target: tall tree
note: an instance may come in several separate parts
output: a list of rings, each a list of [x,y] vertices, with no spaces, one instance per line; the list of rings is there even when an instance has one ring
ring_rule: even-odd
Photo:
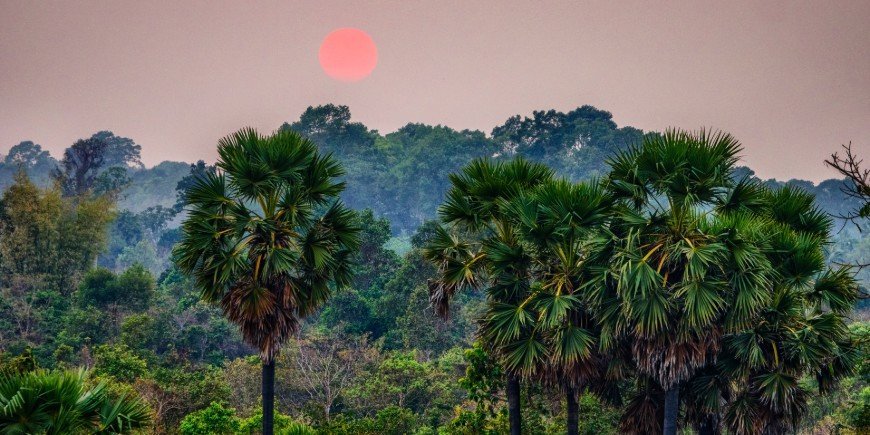
[[[144,165],[141,160],[141,146],[129,138],[117,136],[112,131],[101,131],[92,135],[90,139],[102,141],[106,144],[106,149],[104,155],[104,161],[105,167],[117,167],[137,169],[144,169]]]
[[[599,352],[599,343],[611,341],[611,337],[599,338],[602,331],[595,313],[582,297],[589,283],[594,283],[595,271],[606,265],[606,257],[600,254],[612,208],[611,195],[597,182],[575,184],[564,180],[549,182],[502,205],[504,215],[512,217],[519,234],[520,248],[530,265],[531,289],[529,296],[519,306],[499,305],[488,314],[495,321],[510,328],[496,328],[504,334],[500,339],[510,351],[508,360],[511,365],[522,366],[526,372],[548,384],[564,391],[568,413],[567,428],[569,435],[579,432],[579,411],[576,392],[587,389],[601,393],[608,391],[607,385],[619,380],[613,378],[613,371],[607,376],[606,367],[612,365],[612,358]],[[511,267],[517,260],[505,245],[490,254],[498,267]]]
[[[35,183],[45,188],[50,180],[51,171],[57,166],[57,161],[50,155],[48,151],[43,150],[41,146],[30,141],[23,141],[12,147],[0,166],[0,176],[4,181],[9,180],[10,182],[14,180],[14,174],[23,169]]]
[[[523,351],[519,356],[509,346],[520,333],[528,333],[529,325],[525,325],[521,318],[518,323],[511,323],[515,318],[502,319],[499,315],[510,307],[523,314],[522,304],[529,296],[532,283],[528,258],[522,248],[517,227],[512,219],[501,206],[502,202],[511,200],[553,179],[552,171],[546,166],[518,159],[507,162],[493,162],[484,158],[470,162],[461,172],[450,176],[451,186],[445,202],[439,210],[442,220],[450,229],[439,228],[425,249],[425,256],[438,267],[437,278],[430,281],[430,298],[438,314],[447,318],[451,300],[457,292],[465,288],[484,289],[487,296],[487,312],[481,325],[480,334],[498,357],[507,371],[506,391],[508,402],[511,435],[518,435],[521,431],[520,400],[520,378],[535,361],[523,358]]]
[[[721,351],[716,362],[701,369],[687,384],[686,418],[703,434],[714,433],[721,427],[738,434],[763,433],[784,433],[797,430],[798,423],[807,411],[807,398],[812,393],[810,385],[798,382],[803,377],[814,377],[818,392],[823,394],[832,390],[840,379],[850,374],[858,356],[855,340],[849,333],[846,323],[857,299],[857,286],[848,267],[831,268],[825,264],[824,250],[830,238],[831,220],[814,204],[812,195],[789,186],[771,190],[751,181],[738,184],[739,195],[726,196],[715,207],[727,217],[715,232],[745,233],[747,229],[731,230],[739,215],[749,214],[759,218],[755,231],[765,235],[762,250],[775,270],[762,308],[748,323],[728,332],[722,339]],[[746,247],[731,239],[728,243],[737,254]]]
[[[630,338],[633,362],[639,376],[638,397],[629,404],[623,430],[675,435],[681,403],[686,402],[687,417],[701,431],[715,430],[724,419],[730,429],[741,433],[779,432],[795,427],[790,423],[801,415],[802,393],[796,383],[802,373],[817,373],[827,386],[846,373],[852,347],[841,315],[855,300],[848,270],[826,272],[823,253],[831,221],[813,205],[813,197],[789,186],[772,192],[753,180],[733,178],[734,165],[741,147],[731,136],[724,133],[669,131],[660,136],[647,138],[642,146],[620,154],[611,161],[610,189],[620,202],[610,231],[614,234],[610,270],[601,279],[597,304],[605,327]],[[663,426],[646,425],[653,415],[662,416]],[[812,334],[805,340],[795,334]],[[686,393],[690,401],[679,398]]]
[[[768,300],[773,271],[770,261],[761,250],[763,240],[757,232],[758,220],[744,215],[727,217],[710,207],[721,194],[732,193],[731,199],[744,199],[732,190],[731,172],[741,145],[729,135],[720,133],[669,131],[659,137],[648,137],[641,146],[619,154],[611,162],[609,186],[621,204],[611,228],[615,244],[608,278],[603,278],[596,300],[600,313],[614,313],[605,317],[605,328],[630,336],[632,357],[638,373],[647,386],[639,388],[638,392],[660,391],[663,426],[656,427],[648,421],[631,423],[623,429],[675,434],[677,429],[681,389],[694,374],[719,352],[722,335],[731,330],[745,326]],[[628,418],[644,415],[630,406]]]
[[[59,185],[65,196],[80,196],[94,188],[99,175],[104,167],[106,151],[108,147],[107,143],[97,137],[84,140],[79,140],[66,150],[60,164],[52,173],[53,177]]]
[[[182,239],[174,251],[179,267],[193,276],[204,300],[220,305],[225,315],[240,326],[244,338],[260,352],[263,376],[263,434],[273,434],[274,388],[274,359],[282,344],[298,330],[301,319],[317,310],[328,298],[333,288],[350,284],[352,267],[349,260],[358,247],[358,229],[353,226],[354,214],[336,199],[345,185],[337,180],[343,170],[330,156],[320,156],[314,144],[291,131],[282,131],[270,136],[262,136],[252,129],[244,129],[219,141],[218,173],[205,172],[186,192],[185,199],[188,216],[182,226]]]

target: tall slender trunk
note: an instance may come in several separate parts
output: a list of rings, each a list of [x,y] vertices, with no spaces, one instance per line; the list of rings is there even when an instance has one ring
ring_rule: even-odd
[[[263,426],[262,431],[263,435],[274,435],[274,364],[274,360],[262,364],[262,390]]]
[[[520,389],[519,378],[513,375],[507,375],[507,381],[506,390],[508,405],[510,432],[511,435],[521,435],[521,420]]]
[[[577,390],[571,387],[566,387],[567,417],[567,435],[579,435],[579,406],[577,398]]]
[[[665,393],[663,431],[663,435],[676,435],[677,431],[677,422],[679,407],[679,385],[672,385]]]

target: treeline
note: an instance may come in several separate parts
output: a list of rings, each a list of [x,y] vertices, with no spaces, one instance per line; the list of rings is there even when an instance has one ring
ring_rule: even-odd
[[[587,105],[568,112],[538,111],[527,117],[513,116],[487,134],[481,131],[455,130],[445,126],[410,124],[385,135],[353,120],[347,106],[328,105],[307,108],[296,121],[283,124],[279,129],[292,129],[315,142],[322,151],[334,154],[344,167],[347,186],[341,197],[354,209],[372,209],[376,216],[389,219],[393,235],[402,237],[399,249],[407,248],[407,239],[425,220],[436,218],[436,210],[449,186],[448,176],[476,157],[502,158],[521,157],[546,164],[573,182],[603,176],[606,172],[606,158],[652,134],[634,128],[617,126],[610,113]],[[82,175],[92,171],[97,188],[117,191],[118,217],[111,232],[108,251],[100,256],[100,265],[119,271],[137,261],[156,274],[166,267],[169,249],[177,238],[178,188],[184,188],[183,178],[211,170],[211,166],[201,161],[194,164],[167,161],[147,170],[141,163],[141,146],[131,139],[103,131],[70,147],[63,158],[85,158]],[[0,164],[0,188],[11,185],[17,172],[23,169],[39,187],[50,187],[55,178],[52,174],[64,163],[53,158],[37,144],[27,141],[13,147]],[[820,207],[833,216],[841,216],[855,209],[857,200],[843,193],[843,180],[831,179],[817,184],[797,179],[784,181],[762,180],[771,187],[787,185],[798,187],[814,195]],[[865,233],[838,220],[834,236],[834,246],[829,252],[831,261],[850,263],[870,255],[870,241]],[[734,177],[754,176],[752,169],[740,167]],[[101,147],[101,159],[93,161],[85,157]],[[862,284],[870,278],[870,269],[858,274]]]
[[[568,112],[551,110],[534,112],[530,117],[515,116],[488,132],[412,123],[386,135],[353,121],[348,106],[329,105],[310,107],[295,121],[283,124],[280,129],[292,129],[315,142],[325,153],[333,153],[343,165],[348,183],[343,199],[355,209],[371,208],[377,215],[389,218],[395,234],[410,234],[426,220],[434,218],[437,207],[448,187],[448,175],[478,157],[522,157],[547,164],[561,175],[575,181],[606,174],[606,158],[651,134],[632,127],[619,127],[608,112],[587,105]],[[126,188],[119,200],[119,207],[136,213],[153,206],[171,207],[176,203],[175,186],[189,172],[190,164],[165,161],[153,168],[143,169],[140,158],[141,147],[132,140],[105,131],[94,134],[88,141],[104,141],[107,147],[101,171],[116,167],[126,170]],[[22,167],[38,186],[47,187],[51,182],[51,172],[60,164],[37,144],[27,141],[12,147],[0,165],[0,188],[11,184],[17,171]],[[788,181],[765,180],[771,183],[794,185],[814,194],[822,208],[836,216],[854,204],[854,200],[841,193],[841,180],[827,180],[817,184],[796,179]],[[738,174],[753,174],[751,170],[743,167]]]

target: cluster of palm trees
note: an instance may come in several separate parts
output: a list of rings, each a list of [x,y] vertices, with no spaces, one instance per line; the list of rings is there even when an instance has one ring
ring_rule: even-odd
[[[603,180],[575,184],[558,178],[545,166],[520,159],[498,162],[477,159],[451,178],[452,186],[440,211],[443,224],[424,252],[438,267],[438,278],[430,282],[431,299],[439,315],[448,316],[453,295],[464,289],[483,289],[489,301],[480,326],[480,338],[505,369],[511,433],[520,434],[521,383],[538,383],[560,389],[566,396],[569,434],[578,433],[577,395],[582,389],[614,401],[626,392],[622,432],[675,434],[679,424],[702,432],[779,433],[795,427],[806,406],[806,391],[797,380],[812,375],[823,392],[849,373],[857,355],[844,321],[856,298],[856,285],[847,269],[828,269],[823,255],[832,221],[815,207],[811,196],[789,187],[773,191],[753,181],[732,179],[740,146],[729,134],[669,131],[611,159],[611,173]],[[259,350],[263,364],[263,434],[273,434],[274,358],[283,343],[297,331],[302,318],[321,308],[333,289],[350,283],[350,258],[358,247],[358,229],[353,226],[353,213],[340,203],[342,169],[331,156],[321,156],[311,142],[288,130],[265,136],[246,128],[220,141],[218,172],[203,174],[185,193],[187,215],[175,256],[181,269],[194,277],[204,299],[222,306],[226,316],[239,325],[246,340]]]
[[[566,394],[568,434],[578,431],[576,393],[589,390],[606,400],[625,400],[621,432],[674,435],[680,425],[707,435],[724,430],[740,434],[781,433],[794,429],[805,412],[807,391],[798,381],[809,376],[823,393],[849,374],[858,356],[844,319],[856,300],[857,287],[848,269],[830,269],[824,262],[824,247],[829,243],[830,219],[814,206],[812,196],[790,187],[772,190],[750,179],[735,180],[733,172],[741,147],[729,134],[706,132],[671,131],[645,139],[644,144],[611,158],[609,175],[601,180],[575,184],[558,178],[545,166],[519,159],[503,162],[477,159],[451,178],[451,188],[439,212],[443,223],[424,254],[438,266],[438,278],[430,282],[430,297],[439,315],[448,316],[453,295],[467,288],[485,291],[488,303],[481,320],[480,338],[507,371],[507,395],[511,434],[521,433],[520,384],[537,383],[561,389]]]

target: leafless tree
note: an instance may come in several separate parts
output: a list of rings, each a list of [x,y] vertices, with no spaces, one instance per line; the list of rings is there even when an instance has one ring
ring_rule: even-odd
[[[843,151],[833,153],[825,163],[846,178],[841,189],[847,197],[856,199],[860,204],[857,208],[837,217],[853,223],[858,230],[862,231],[862,224],[866,224],[867,220],[870,216],[870,169],[863,167],[863,160],[853,153],[851,141],[848,145],[842,145]],[[853,265],[860,269],[870,266],[869,262],[860,262]],[[864,293],[861,298],[867,298],[868,294]]]
[[[310,399],[316,402],[322,407],[325,418],[329,418],[334,404],[339,397],[349,389],[360,372],[376,353],[368,343],[366,337],[354,338],[339,334],[324,335],[315,333],[300,336],[289,352],[282,353],[288,358],[294,359],[299,375],[295,380],[307,393]]]
[[[842,145],[843,151],[833,153],[829,159],[825,161],[826,165],[830,166],[846,178],[842,190],[848,197],[857,199],[861,204],[857,209],[838,217],[852,222],[860,226],[861,221],[870,218],[870,170],[862,167],[863,161],[853,153],[851,143],[847,145]]]

